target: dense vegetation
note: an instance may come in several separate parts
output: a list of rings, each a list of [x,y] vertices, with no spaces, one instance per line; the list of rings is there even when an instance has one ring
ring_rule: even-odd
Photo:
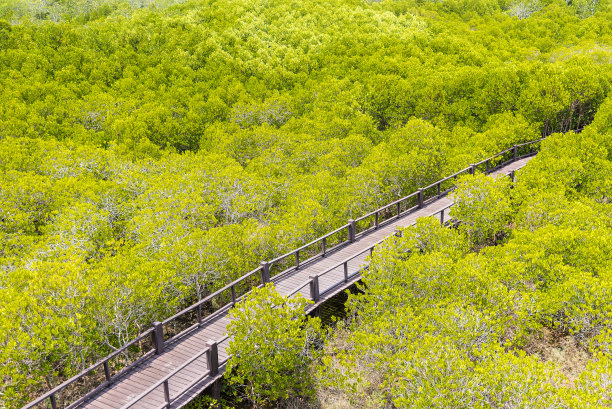
[[[420,218],[415,226],[401,230],[401,237],[391,237],[374,251],[369,269],[363,272],[362,292],[350,295],[348,305],[349,318],[330,333],[322,351],[311,335],[309,344],[304,342],[319,324],[318,318],[300,321],[305,330],[299,332],[275,328],[295,328],[296,301],[273,295],[273,288],[256,292],[248,302],[265,308],[254,316],[236,313],[230,329],[236,336],[232,350],[235,363],[261,375],[249,377],[259,394],[247,393],[254,388],[243,378],[227,377],[255,407],[270,407],[322,409],[358,408],[605,408],[612,404],[612,192],[612,122],[608,113],[603,134],[591,126],[581,134],[556,134],[548,138],[541,153],[520,172],[513,189],[507,178],[493,178],[481,175],[463,177],[453,195],[457,204],[450,214],[461,221],[458,228],[441,227],[437,218]],[[246,328],[263,328],[248,338]],[[266,370],[252,366],[251,362],[265,363]],[[282,372],[282,379],[262,374]],[[304,361],[310,362],[310,370],[304,369]]]
[[[520,175],[513,191],[503,179],[467,178],[459,189],[455,214],[463,222],[459,229],[442,229],[434,219],[421,219],[415,228],[405,229],[403,237],[385,243],[373,256],[371,268],[364,273],[365,294],[350,297],[350,310],[355,318],[329,341],[328,352],[321,369],[323,407],[420,408],[436,407],[455,408],[603,408],[612,405],[612,357],[610,349],[612,330],[612,125],[608,116],[604,135],[591,128],[580,135],[556,135],[547,140],[543,150]],[[482,217],[504,219],[483,246],[484,233],[478,227]]]
[[[230,311],[231,321],[226,332],[232,335],[228,351],[233,357],[228,364],[225,375],[231,385],[236,385],[234,396],[236,402],[252,402],[254,407],[261,407],[279,401],[285,401],[293,397],[312,395],[312,387],[313,381],[309,367],[320,355],[320,350],[312,347],[314,343],[321,339],[323,334],[320,320],[304,314],[304,308],[311,302],[300,295],[290,298],[280,295],[271,283],[262,288],[255,288],[245,301],[240,303]]]
[[[0,405],[16,407],[123,344],[144,328],[255,267],[257,263],[480,158],[516,143],[554,132],[580,128],[598,115],[600,127],[592,133],[607,135],[612,108],[607,96],[611,82],[612,11],[608,2],[556,2],[452,1],[442,2],[334,0],[284,1],[204,0],[175,3],[121,2],[2,2],[0,6],[0,272]],[[596,170],[569,156],[567,161],[547,163],[540,174],[543,192],[553,188],[546,172],[577,177],[575,189],[585,189],[601,202],[606,188],[586,179],[585,170]],[[543,197],[542,204],[557,204],[557,196]],[[585,140],[585,155],[599,156]]]

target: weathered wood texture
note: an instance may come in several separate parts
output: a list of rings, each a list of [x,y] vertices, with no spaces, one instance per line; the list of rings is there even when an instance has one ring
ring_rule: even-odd
[[[225,331],[229,322],[228,310],[240,297],[236,289],[244,277],[219,291],[225,291],[229,305],[206,317],[202,317],[202,304],[193,306],[157,325],[162,331],[155,337],[155,326],[144,335],[151,334],[158,344],[156,350],[150,352],[135,365],[125,370],[80,400],[72,404],[69,408],[113,409],[142,408],[181,408],[221,377],[228,357],[226,351],[229,341]],[[414,197],[414,205],[398,201],[361,218],[356,223],[370,223],[361,227],[351,222],[329,235],[346,233],[346,240],[331,249],[326,248],[325,237],[269,262],[265,262],[246,276],[265,282],[274,282],[277,290],[284,295],[291,295],[298,292],[315,301],[311,310],[357,281],[369,255],[375,245],[394,233],[397,228],[413,225],[418,217],[435,216],[444,222],[449,220],[448,213],[453,201],[445,194],[450,190],[443,184],[462,173],[473,173],[481,170],[493,176],[512,174],[525,165],[531,158],[531,152],[517,157],[517,148],[512,148],[497,155],[506,154],[510,157],[493,168],[490,158],[415,193],[406,198]],[[163,340],[163,326],[168,325],[178,317],[196,312],[196,323],[169,340]],[[54,406],[52,391],[23,408]],[[295,259],[294,265],[277,275],[271,277],[271,267],[289,258]],[[321,250],[313,255],[307,251],[309,245],[321,245]],[[95,370],[102,368],[105,360],[91,367]],[[211,356],[211,345],[218,350],[218,356]],[[423,194],[429,190],[435,191],[432,195]],[[309,258],[302,261],[302,254]]]

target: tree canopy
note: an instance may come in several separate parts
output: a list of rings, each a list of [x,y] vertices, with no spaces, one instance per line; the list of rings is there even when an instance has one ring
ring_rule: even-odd
[[[579,134],[554,134],[544,142],[543,150],[520,172],[514,189],[505,189],[506,182],[469,176],[458,185],[456,218],[467,227],[451,229],[440,226],[436,219],[419,219],[416,226],[404,230],[402,236],[387,241],[373,253],[370,268],[364,271],[364,293],[349,296],[349,310],[352,320],[329,340],[320,370],[319,393],[325,408],[338,401],[347,407],[444,408],[530,407],[545,408],[600,408],[610,406],[610,337],[612,326],[610,283],[612,279],[612,213],[609,145],[611,126],[600,135],[592,125]],[[592,149],[587,151],[576,148],[584,143]]]
[[[256,0],[95,0],[37,1],[5,0],[0,3],[0,317],[0,404],[14,409],[108,354],[156,321],[207,295],[267,260],[377,207],[514,144],[550,135],[542,156],[512,192],[496,234],[485,233],[482,242],[506,237],[509,210],[517,227],[531,232],[553,222],[576,223],[576,214],[592,215],[587,223],[604,223],[595,216],[609,198],[612,102],[608,96],[611,80],[612,11],[609,0],[488,0],[470,1]],[[566,244],[588,240],[567,232]],[[588,132],[566,135],[589,124]],[[436,262],[443,277],[447,267]]]

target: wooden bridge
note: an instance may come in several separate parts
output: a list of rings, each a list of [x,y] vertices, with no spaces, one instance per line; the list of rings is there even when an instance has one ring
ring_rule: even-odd
[[[259,267],[195,304],[162,322],[154,323],[152,327],[112,354],[22,408],[27,409],[36,407],[109,409],[148,408],[180,408],[209,387],[218,392],[218,382],[229,358],[226,351],[229,340],[226,330],[229,321],[228,310],[255,286],[273,282],[280,293],[289,296],[300,293],[314,302],[309,308],[309,312],[359,280],[361,271],[374,248],[401,227],[413,225],[418,217],[436,216],[443,225],[449,221],[449,209],[453,204],[447,194],[453,190],[456,178],[464,174],[483,173],[493,175],[508,174],[514,179],[515,172],[526,164],[540,149],[541,139],[512,147],[508,149],[361,217],[299,248],[268,262],[262,262]],[[112,363],[128,351],[141,350],[148,350],[130,365],[114,373],[117,365]],[[90,392],[80,397],[67,396],[69,391],[90,389]]]

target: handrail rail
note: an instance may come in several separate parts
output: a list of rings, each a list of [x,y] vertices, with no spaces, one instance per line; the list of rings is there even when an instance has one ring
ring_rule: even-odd
[[[167,382],[175,375],[197,360],[197,359],[210,352],[212,348],[210,346],[199,352],[161,379],[140,394],[129,402],[121,407],[121,409],[128,409],[140,401],[163,384],[166,389],[166,399],[170,400]],[[210,362],[207,365],[207,370],[204,375],[202,375],[198,381],[210,374],[213,369]],[[229,338],[229,336],[226,336],[221,339],[213,343],[217,345]],[[182,391],[180,394],[184,393],[186,391]],[[168,404],[171,402],[165,402]],[[218,367],[218,360],[217,365]]]
[[[322,242],[330,236],[348,228],[350,237],[352,227],[352,237],[355,238],[354,223],[360,221],[384,211],[422,193],[423,191],[437,186],[466,172],[473,172],[476,166],[481,165],[510,151],[514,150],[514,157],[506,163],[510,163],[532,154],[533,152],[517,157],[517,148],[532,145],[540,142],[546,138],[541,138],[536,140],[513,145],[513,146],[492,156],[433,183],[428,186],[379,208],[318,238],[298,248],[261,265],[204,298],[189,306],[157,324],[164,325],[200,307],[204,304],[228,290],[232,289],[232,301],[218,308],[217,311],[230,307],[250,292],[251,290],[237,298],[235,294],[235,287],[240,283],[258,272],[262,272],[262,280],[265,284],[270,281],[268,268],[271,263],[277,262],[317,243]],[[101,366],[105,367],[106,379],[105,384],[109,384],[123,372],[125,368],[113,377],[109,377],[108,366],[108,361],[152,333],[156,337],[160,336],[155,325],[154,325],[112,353],[92,365],[85,370],[69,379],[22,407],[22,409],[30,409],[47,399],[51,400],[52,408],[56,408],[55,395],[76,381],[84,377]],[[161,332],[161,342],[163,345],[163,328]],[[307,284],[303,284],[296,292],[303,288]],[[198,326],[203,322],[199,321]],[[422,196],[418,199],[422,201]],[[326,255],[324,250],[322,255]]]
[[[447,181],[462,174],[462,173],[469,172],[470,168],[469,167],[461,170],[453,174],[431,184],[423,188],[423,190],[429,189]]]
[[[307,286],[310,286],[311,295],[312,301],[320,301],[319,297],[325,295],[339,285],[343,283],[347,283],[358,275],[362,268],[357,271],[349,274],[348,267],[348,263],[363,254],[369,252],[372,254],[375,248],[397,233],[394,233],[384,237],[366,248],[350,256],[321,272],[314,275],[287,295],[288,298],[293,296],[299,292]],[[344,267],[344,275],[343,279],[323,290],[319,289],[319,279],[330,272],[331,272],[341,267]],[[444,225],[453,220],[450,220],[445,223],[443,215],[445,211],[446,211],[455,205],[452,203],[428,216],[432,217],[440,213],[440,223]],[[417,223],[413,223],[408,226],[413,226]],[[366,265],[364,268],[369,268]]]
[[[149,394],[169,380],[173,376],[182,370],[187,366],[192,363],[203,355],[208,352],[209,348],[207,348],[203,351],[199,352],[177,368],[160,380],[147,389],[135,398],[125,405],[120,408],[123,409],[127,409],[131,407],[140,401]],[[208,369],[207,372],[211,372]]]
[[[38,398],[25,405],[22,409],[30,409],[41,403],[50,396],[61,391],[70,385],[101,366],[105,366],[106,378],[106,383],[110,383],[113,378],[107,370],[107,362],[122,353],[127,349],[148,336],[153,332],[153,328],[149,328],[135,338],[114,351],[103,359],[93,364],[84,370],[65,381]]]
[[[234,287],[243,281],[261,270],[261,266],[255,269],[237,279],[211,294],[188,307],[178,312],[172,316],[163,320],[162,324],[166,324],[187,313],[192,311],[196,308],[211,300],[215,297],[220,295],[232,287]]]
[[[358,218],[354,220],[357,222],[363,220],[376,214],[384,211],[400,203],[418,195],[418,191],[410,194],[394,201],[377,209]]]
[[[299,251],[303,250],[331,236],[347,228],[350,224],[346,224],[336,229],[331,232],[327,233],[324,235],[317,238],[306,244],[305,244],[298,248],[288,252],[267,262],[271,264],[277,262],[294,254]]]

